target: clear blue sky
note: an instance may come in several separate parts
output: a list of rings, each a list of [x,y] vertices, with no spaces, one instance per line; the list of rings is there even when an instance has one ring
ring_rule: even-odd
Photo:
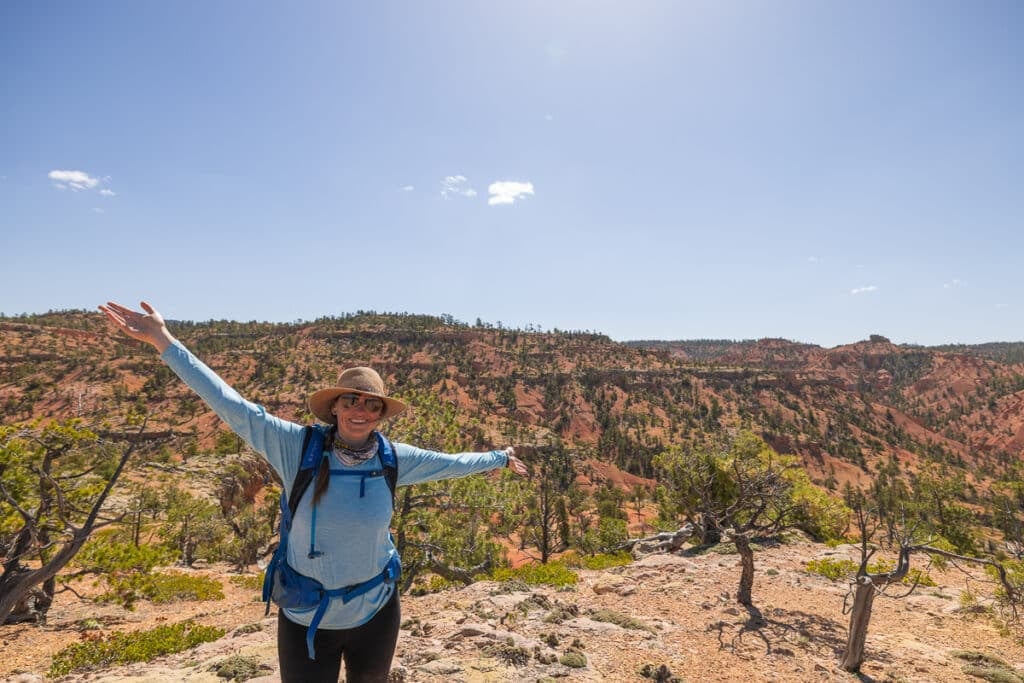
[[[0,4],[0,311],[8,315],[149,299],[171,318],[291,321],[362,310],[449,314],[461,320],[600,331],[620,340],[782,337],[832,347],[882,333],[897,342],[935,343],[1024,340],[1024,3],[1017,1],[646,1],[170,2],[9,0]]]

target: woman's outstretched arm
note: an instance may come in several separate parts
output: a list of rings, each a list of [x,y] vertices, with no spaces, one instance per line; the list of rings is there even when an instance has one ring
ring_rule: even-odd
[[[231,429],[265,457],[284,482],[290,482],[300,464],[303,426],[271,416],[263,407],[245,399],[212,370],[192,354],[169,332],[161,315],[147,302],[140,303],[145,312],[138,312],[113,302],[100,307],[112,325],[128,336],[151,345],[159,351],[161,359],[194,391],[198,394]]]

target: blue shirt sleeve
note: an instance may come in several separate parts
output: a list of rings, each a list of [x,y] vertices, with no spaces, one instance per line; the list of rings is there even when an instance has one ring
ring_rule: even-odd
[[[228,425],[230,429],[266,458],[288,488],[292,484],[300,463],[303,435],[302,425],[283,420],[266,412],[265,407],[246,400],[211,369],[190,352],[180,342],[176,341],[161,354],[162,360]]]
[[[428,450],[402,443],[393,443],[398,464],[398,485],[403,486],[451,478],[456,478],[505,467],[508,461],[508,457],[505,451],[497,450],[486,452],[451,454]]]

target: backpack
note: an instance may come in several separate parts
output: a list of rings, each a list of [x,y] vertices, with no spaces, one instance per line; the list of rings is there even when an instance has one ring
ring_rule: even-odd
[[[306,640],[309,659],[316,659],[313,643],[316,630],[331,600],[337,598],[345,602],[369,591],[384,583],[397,583],[400,577],[400,560],[396,553],[380,574],[364,582],[328,591],[317,579],[301,574],[287,563],[287,546],[293,519],[299,502],[313,480],[325,455],[325,445],[333,440],[334,427],[312,425],[304,428],[302,460],[289,494],[282,492],[280,502],[281,512],[280,541],[266,569],[262,595],[268,615],[271,600],[283,608],[317,610],[308,628]],[[360,497],[365,495],[365,479],[383,476],[388,484],[394,505],[398,474],[396,457],[392,443],[379,432],[374,432],[378,442],[377,453],[382,465],[381,469],[369,471],[351,471],[331,468],[330,475],[361,476]],[[324,554],[315,548],[316,508],[315,504],[312,511],[309,558]]]

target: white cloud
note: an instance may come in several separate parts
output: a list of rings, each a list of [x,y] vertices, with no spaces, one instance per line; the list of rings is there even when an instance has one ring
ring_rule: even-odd
[[[819,261],[818,257],[812,255],[807,258],[807,261],[812,263],[816,263]]]
[[[91,176],[87,172],[72,170],[54,170],[48,173],[48,177],[55,182],[56,186],[61,189],[69,188],[75,191],[88,189],[92,189],[99,185],[100,180]]]
[[[504,181],[500,181],[489,184],[488,189],[490,196],[488,200],[488,205],[493,205],[512,204],[516,199],[521,199],[526,195],[534,195],[534,188],[532,182]]]
[[[950,282],[942,284],[944,289],[951,289],[958,288],[966,286],[966,283],[963,281],[958,279],[954,279]]]
[[[867,286],[855,288],[850,291],[851,295],[855,295],[877,291],[878,287],[874,285]]]
[[[406,185],[401,188],[403,192],[410,192],[414,190],[415,189],[413,185]]]
[[[477,191],[469,186],[467,178],[461,175],[454,176],[447,176],[441,183],[441,195],[446,199],[454,195],[469,197],[476,197]]]
[[[101,214],[106,212],[102,209],[102,208],[94,207],[93,210],[96,213]]]
[[[107,196],[109,197],[116,196],[116,193],[110,189],[104,188],[99,191],[99,194],[103,196]]]

